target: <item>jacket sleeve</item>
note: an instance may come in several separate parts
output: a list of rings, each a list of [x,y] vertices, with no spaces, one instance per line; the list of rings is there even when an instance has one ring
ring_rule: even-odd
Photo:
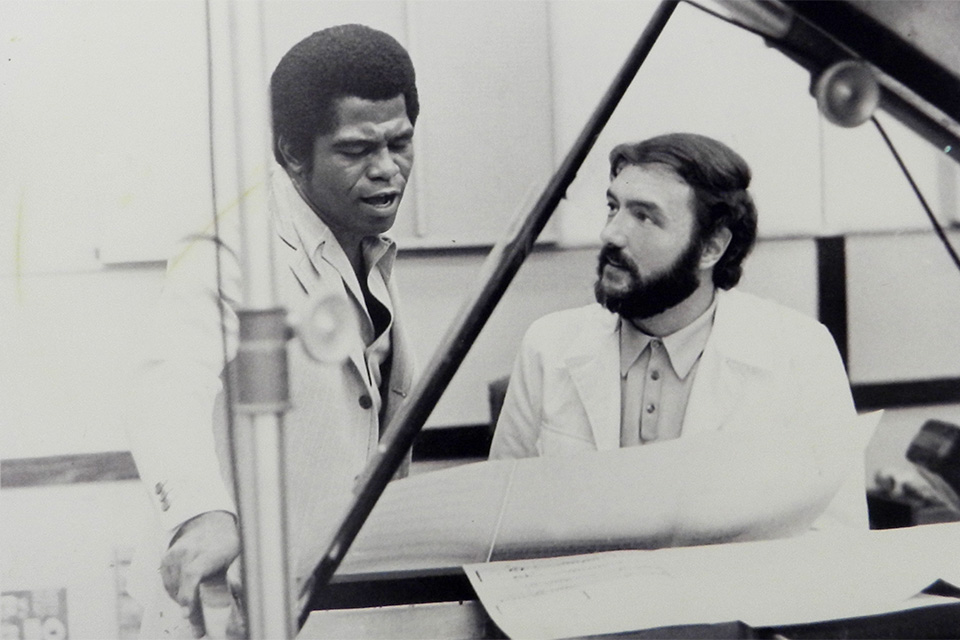
[[[134,459],[163,527],[171,533],[184,522],[201,513],[214,510],[236,511],[218,461],[213,429],[214,407],[222,389],[221,374],[224,368],[224,344],[228,362],[236,353],[237,319],[235,308],[240,292],[240,269],[236,255],[225,243],[220,252],[220,274],[218,279],[217,246],[224,243],[209,236],[194,236],[181,243],[169,261],[163,291],[146,321],[139,361],[131,381],[126,427]]]
[[[540,323],[534,323],[528,330],[524,337],[511,374],[504,401],[491,444],[489,459],[518,458],[539,456],[537,445],[542,416],[543,398],[543,354],[537,343],[538,327]]]
[[[824,326],[818,323],[794,365],[793,374],[799,399],[795,417],[797,429],[830,430],[859,428],[852,396],[845,369],[834,340]],[[838,525],[865,529],[869,527],[866,502],[865,463],[862,447],[855,446],[848,452],[826,449],[830,447],[840,449],[851,439],[836,440],[828,435],[817,439],[816,446],[822,447],[819,456],[826,460],[845,454],[843,462],[849,472],[838,492],[821,517],[815,524],[815,528],[830,528]],[[865,444],[869,434],[858,434],[864,437],[853,437],[852,442]]]

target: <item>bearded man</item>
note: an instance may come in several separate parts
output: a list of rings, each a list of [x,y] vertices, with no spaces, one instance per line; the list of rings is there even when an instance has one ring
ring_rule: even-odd
[[[655,444],[720,431],[784,434],[784,442],[803,442],[804,434],[851,427],[856,415],[845,370],[833,338],[822,324],[794,310],[735,289],[756,236],[757,212],[748,189],[752,175],[746,162],[725,144],[701,135],[676,133],[615,147],[610,154],[611,174],[595,292],[598,304],[557,312],[539,319],[528,329],[516,360],[491,447],[492,459],[565,455]],[[814,525],[818,527],[839,524],[867,528],[862,460]]]

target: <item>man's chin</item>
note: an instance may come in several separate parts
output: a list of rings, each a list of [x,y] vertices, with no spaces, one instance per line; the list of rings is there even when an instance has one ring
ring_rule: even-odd
[[[380,234],[387,233],[394,225],[396,218],[395,214],[393,215],[387,215],[368,219],[368,231],[372,234]]]
[[[608,310],[617,314],[622,302],[622,297],[617,290],[612,289],[604,285],[601,281],[597,281],[594,287],[595,298],[597,302]]]

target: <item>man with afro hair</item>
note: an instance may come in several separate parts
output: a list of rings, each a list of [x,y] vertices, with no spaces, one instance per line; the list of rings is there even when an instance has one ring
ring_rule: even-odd
[[[412,146],[419,105],[413,65],[406,50],[389,34],[352,23],[321,30],[303,39],[285,54],[271,77],[273,154],[280,167],[258,189],[265,188],[262,207],[252,206],[250,214],[270,216],[278,302],[296,315],[311,301],[327,297],[349,312],[343,342],[348,355],[341,363],[321,363],[309,358],[296,340],[288,348],[292,406],[285,416],[283,435],[286,474],[287,544],[291,570],[299,593],[322,555],[329,529],[340,516],[340,506],[378,445],[379,436],[412,385],[412,361],[397,313],[397,293],[391,277],[397,246],[383,234],[392,228],[415,157]],[[165,285],[145,336],[145,357],[131,395],[137,413],[128,430],[139,473],[152,499],[160,525],[146,589],[142,637],[193,637],[204,632],[198,593],[199,582],[234,568],[241,548],[232,485],[223,379],[230,376],[237,349],[237,311],[242,295],[239,223],[235,213],[222,216],[217,237],[191,235],[169,261]]]

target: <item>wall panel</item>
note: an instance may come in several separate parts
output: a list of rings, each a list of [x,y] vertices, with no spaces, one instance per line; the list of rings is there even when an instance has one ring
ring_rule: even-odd
[[[960,274],[933,233],[900,233],[896,234],[853,236],[847,237],[847,264],[850,341],[850,375],[853,382],[876,382],[960,376]],[[960,232],[954,231],[948,235],[955,247],[960,245]]]
[[[551,70],[550,66],[546,4],[539,1],[519,2],[463,0],[456,2],[416,1],[408,3],[411,56],[416,60],[422,108],[416,143],[416,178],[418,206],[414,216],[400,222],[397,231],[402,246],[432,246],[453,247],[493,243],[501,237],[510,219],[546,185],[552,168]]]

